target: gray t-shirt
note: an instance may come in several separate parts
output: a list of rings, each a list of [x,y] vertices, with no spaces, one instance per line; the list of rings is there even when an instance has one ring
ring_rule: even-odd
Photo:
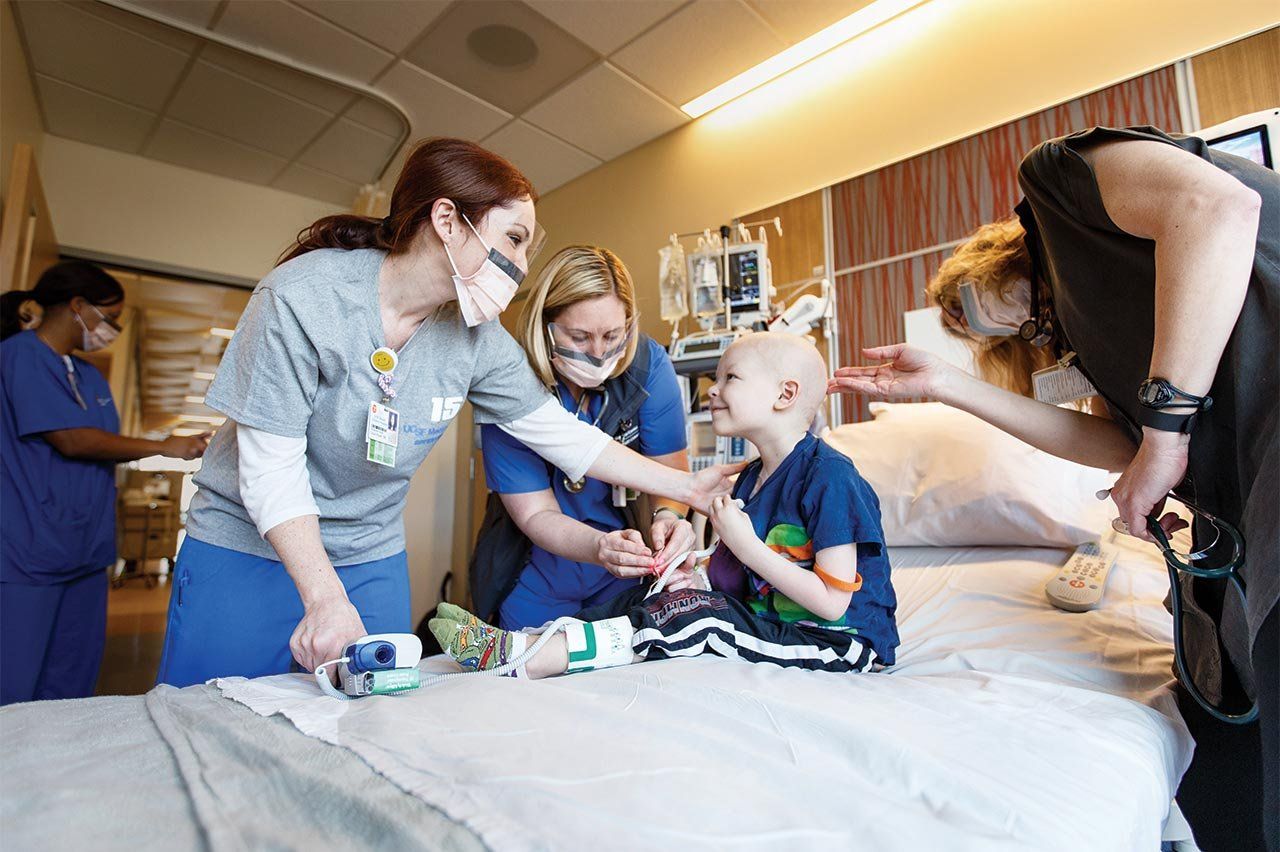
[[[306,437],[309,482],[320,513],[321,538],[334,565],[349,565],[391,556],[404,549],[402,509],[410,479],[465,400],[472,402],[479,423],[507,423],[525,416],[550,398],[531,368],[522,349],[498,322],[467,328],[454,302],[441,307],[400,350],[394,375],[397,397],[389,405],[399,412],[401,424],[394,468],[366,461],[366,423],[369,404],[383,399],[369,356],[385,343],[378,302],[378,277],[384,251],[323,249],[309,252],[273,270],[254,291],[207,394],[206,403],[230,418],[211,442],[195,482],[199,489],[191,504],[187,531],[200,541],[271,559],[280,558],[260,536],[239,498],[236,423],[285,437]]]

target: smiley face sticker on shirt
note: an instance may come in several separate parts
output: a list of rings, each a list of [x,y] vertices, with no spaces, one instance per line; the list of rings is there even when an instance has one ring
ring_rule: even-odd
[[[398,360],[394,351],[387,347],[380,347],[373,352],[371,356],[370,361],[373,367],[379,374],[388,375],[393,373],[397,365]]]

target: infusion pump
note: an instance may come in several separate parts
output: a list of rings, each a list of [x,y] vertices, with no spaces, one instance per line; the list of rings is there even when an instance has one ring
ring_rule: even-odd
[[[707,467],[719,464],[735,463],[752,459],[758,456],[756,449],[749,441],[740,437],[716,436],[712,428],[710,411],[702,411],[687,415],[686,423],[690,469],[695,473]]]

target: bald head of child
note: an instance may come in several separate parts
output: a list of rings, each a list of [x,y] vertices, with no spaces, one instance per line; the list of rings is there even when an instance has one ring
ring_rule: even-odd
[[[762,436],[807,429],[826,396],[827,378],[825,365],[816,347],[808,339],[776,332],[757,332],[740,338],[728,348],[722,357],[717,374],[717,382],[709,394],[713,428],[716,434],[741,436],[753,441],[753,434]]]

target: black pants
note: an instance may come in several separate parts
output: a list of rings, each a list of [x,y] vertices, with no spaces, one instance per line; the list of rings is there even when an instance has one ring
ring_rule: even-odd
[[[577,617],[588,622],[626,615],[636,630],[632,649],[645,659],[694,656],[707,653],[754,662],[765,662],[783,666],[835,672],[862,672],[875,659],[872,650],[851,633],[787,623],[757,614],[737,599],[719,592],[684,589],[661,593],[645,600],[646,586],[626,591],[603,605],[583,610]]]
[[[1278,609],[1273,609],[1263,623],[1253,646],[1252,660],[1259,710],[1258,722],[1241,726],[1223,723],[1208,715],[1180,685],[1178,689],[1179,707],[1196,743],[1195,756],[1179,787],[1176,800],[1194,831],[1197,844],[1205,852],[1241,852],[1280,849],[1280,630],[1277,619]]]

